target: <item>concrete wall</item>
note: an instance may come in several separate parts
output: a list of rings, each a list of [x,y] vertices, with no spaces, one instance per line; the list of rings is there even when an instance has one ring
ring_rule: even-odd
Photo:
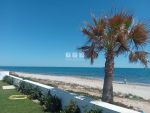
[[[61,99],[63,108],[68,105],[71,100],[75,101],[80,108],[82,112],[83,113],[84,113],[85,110],[89,110],[93,108],[99,108],[103,110],[103,113],[139,113],[139,112],[128,109],[114,105],[107,103],[99,101],[93,101],[93,100],[89,98],[84,96],[80,96],[76,94],[67,92],[68,91],[64,91],[60,89],[49,86],[28,80],[24,80],[21,78],[15,77],[11,75],[9,75],[10,77],[14,78],[14,85],[19,85],[19,82],[22,81],[29,83],[35,86],[37,86],[45,93],[46,93],[50,90],[52,95],[55,95]],[[5,73],[7,76],[8,74],[9,73]]]
[[[0,80],[2,80],[4,76],[9,75],[9,72],[7,71],[4,71],[0,72]]]

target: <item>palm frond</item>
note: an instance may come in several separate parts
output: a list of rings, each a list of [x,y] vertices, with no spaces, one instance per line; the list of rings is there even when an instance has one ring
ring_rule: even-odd
[[[91,60],[91,64],[95,63],[94,62],[94,59],[98,57],[98,51],[96,51],[94,45],[93,44],[90,46],[84,46],[80,48],[79,48],[84,54],[85,58],[87,58]]]
[[[94,15],[92,15],[92,19],[96,27],[98,24],[97,20]]]
[[[147,42],[149,37],[149,33],[148,35],[149,32],[146,28],[144,24],[139,23],[139,24],[136,25],[132,28],[130,33],[129,34],[129,39],[131,39],[132,43],[133,41],[136,48],[137,46],[137,49],[140,45],[141,46]]]
[[[86,28],[82,28],[82,30],[83,34],[84,34],[90,39],[94,38],[96,36],[92,33],[94,32],[92,32]]]
[[[89,24],[87,21],[85,24],[85,26],[86,27],[82,28],[82,32],[87,36],[88,36],[88,38],[96,40],[100,40],[101,37],[103,37],[105,28],[106,27],[106,23],[104,19],[100,19],[98,20],[94,17],[92,17],[92,18],[94,22],[94,26],[93,24]]]
[[[115,52],[115,53],[117,56],[124,53],[128,51],[128,49],[123,46],[119,45],[121,46],[118,46]]]
[[[150,53],[143,51],[137,51],[135,52],[131,52],[129,55],[129,60],[131,63],[135,63],[139,61],[143,64],[146,66],[144,67],[147,67],[148,61],[148,54]]]
[[[133,18],[132,19],[132,15],[130,15],[125,12],[122,12],[118,13],[110,18],[108,22],[109,25],[111,29],[116,30],[118,30],[122,28],[123,27],[125,27],[127,29],[131,26]]]
[[[126,49],[126,51],[129,50],[128,45],[128,41],[126,37],[126,34],[124,32],[120,32],[117,37],[116,40],[117,38],[116,43],[119,43],[122,49],[123,47],[125,51]]]
[[[97,58],[100,51],[107,53],[109,51],[110,51],[115,54],[112,55],[117,55],[117,56],[121,54],[130,52],[131,51],[135,51],[136,49],[136,52],[131,52],[129,56],[130,63],[131,62],[139,62],[139,61],[146,66],[147,66],[148,61],[147,60],[148,53],[143,51],[138,51],[144,49],[142,48],[138,48],[141,46],[147,42],[148,42],[149,36],[149,32],[144,24],[138,23],[137,25],[133,26],[133,15],[128,13],[125,11],[121,11],[106,17],[96,18],[93,16],[92,15],[93,24],[86,22],[84,27],[82,29],[83,34],[88,38],[87,42],[83,47],[79,48],[84,53],[85,57],[91,59],[91,63],[93,63],[95,58]]]

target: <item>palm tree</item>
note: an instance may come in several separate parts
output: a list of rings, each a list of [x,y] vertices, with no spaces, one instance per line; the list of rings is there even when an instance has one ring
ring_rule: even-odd
[[[148,62],[148,52],[143,51],[143,46],[146,45],[149,39],[149,33],[148,29],[143,23],[139,22],[135,24],[134,25],[133,19],[133,15],[129,14],[128,13],[124,11],[120,11],[107,17],[105,16],[98,19],[92,16],[93,24],[86,23],[84,28],[83,26],[82,31],[85,35],[86,35],[88,39],[86,44],[80,48],[79,49],[84,53],[85,57],[90,59],[93,65],[94,59],[98,57],[99,53],[103,54],[104,52],[106,61],[105,62],[105,72],[104,83],[103,88],[102,101],[109,102],[109,103],[113,102],[113,87],[112,83],[113,79],[114,63],[114,58],[117,57],[122,54],[126,53],[129,57],[129,61],[132,63],[140,62],[146,66],[147,68]]]

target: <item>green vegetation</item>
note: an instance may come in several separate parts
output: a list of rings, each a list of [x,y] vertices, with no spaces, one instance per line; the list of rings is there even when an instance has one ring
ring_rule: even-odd
[[[17,90],[21,93],[28,95],[30,99],[34,99],[32,100],[38,99],[39,100],[41,98],[42,94],[41,89],[40,91],[39,87],[35,87],[32,85],[28,83],[24,82],[20,82],[19,87],[18,85]]]
[[[50,90],[47,95],[43,95],[42,99],[42,103],[43,105],[44,111],[54,112],[55,113],[59,113],[62,109],[61,101],[58,97],[54,96],[51,95]]]
[[[42,94],[42,93],[38,87],[33,87],[35,88],[31,88],[33,89],[31,90],[29,98],[34,100],[37,99],[39,100],[41,98]]]
[[[63,112],[64,113],[80,113],[80,109],[79,108],[74,101],[71,101],[69,105],[67,106],[66,107]]]
[[[11,100],[7,99],[10,97],[8,96],[15,95],[20,95],[20,93],[15,90],[4,90],[3,91],[2,86],[7,85],[7,84],[1,81],[0,82],[0,106],[1,110],[0,108],[0,113],[44,113],[44,111],[42,111],[42,107],[39,105],[34,103],[30,100],[29,99],[23,100]]]
[[[100,109],[93,109],[91,110],[85,113],[102,113],[102,110]]]
[[[32,85],[25,82],[20,82],[19,86],[17,88],[18,91],[26,95],[30,95],[33,88],[33,86]]]
[[[3,82],[5,82],[9,84],[10,85],[14,84],[13,83],[13,78],[9,77],[10,76],[6,76],[3,78]]]
[[[10,113],[44,113],[42,112],[49,113],[80,113],[80,109],[76,103],[72,101],[70,103],[68,106],[67,105],[63,111],[61,101],[56,95],[52,95],[49,90],[47,94],[43,94],[39,87],[38,86],[36,87],[33,85],[29,83],[23,81],[21,82],[20,82],[19,86],[15,86],[17,87],[17,91],[15,90],[4,90],[0,89],[0,99],[5,102],[0,103],[0,106],[4,106],[6,111],[2,112],[5,113],[9,113],[10,111],[12,112]],[[14,100],[14,101],[7,99],[12,95],[21,95],[19,94],[24,94],[28,96],[30,98],[25,100]],[[3,81],[4,82],[0,82],[0,86],[2,86],[7,83],[12,84],[13,84],[13,79],[12,77],[6,76]],[[89,112],[85,112],[88,113],[103,113],[99,110],[90,110]],[[30,102],[29,99],[36,100],[40,102],[40,104],[37,104],[37,105],[31,101]],[[8,109],[12,107],[13,106],[13,109],[12,109]],[[20,111],[23,109],[24,109],[24,111]],[[34,109],[31,109],[29,108],[33,108]],[[15,111],[13,112],[11,110]],[[5,81],[6,83],[4,83]],[[43,111],[42,109],[43,107]],[[29,109],[29,111],[27,110]],[[34,110],[35,108],[36,110]],[[17,92],[18,91],[20,92]],[[11,105],[12,103],[12,106]],[[37,109],[36,108],[37,106]]]
[[[39,87],[35,87],[32,85],[28,83],[24,82],[20,82],[20,84],[18,88],[17,88],[19,92],[23,93],[24,94],[29,95],[27,96],[31,99],[35,99],[39,100],[41,105],[43,106],[43,110],[46,112],[52,112],[56,113],[57,111],[57,113],[61,111],[62,107],[61,109],[61,101],[58,97],[54,96],[51,95],[50,90],[47,95],[42,94],[41,89],[40,91]]]

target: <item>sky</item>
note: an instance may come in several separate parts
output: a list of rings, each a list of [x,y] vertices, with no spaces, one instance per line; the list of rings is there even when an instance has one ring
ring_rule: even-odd
[[[77,48],[81,46],[86,43],[86,38],[81,32],[81,27],[84,26],[84,21],[91,21],[91,13],[98,17],[109,11],[113,8],[121,9],[125,9],[133,13],[136,21],[143,21],[150,24],[150,6],[149,8],[150,0],[0,0],[0,66],[40,66],[71,67],[104,67],[105,59],[104,55],[100,54],[98,59],[96,59],[94,65],[91,65],[89,60],[79,57],[79,52],[77,57],[70,58],[70,55],[76,55]],[[115,67],[119,67],[140,68],[144,66],[140,64],[130,64],[126,55],[123,55],[115,58]],[[143,48],[149,52],[150,52],[150,46]]]

